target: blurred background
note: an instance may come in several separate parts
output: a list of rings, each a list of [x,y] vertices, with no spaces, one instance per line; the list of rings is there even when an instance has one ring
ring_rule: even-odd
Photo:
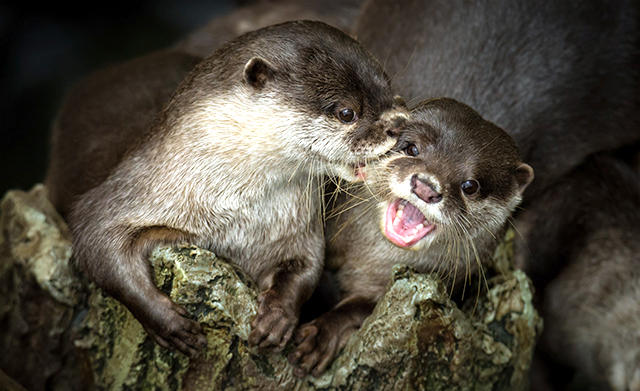
[[[170,45],[189,32],[203,25],[213,17],[224,13],[245,2],[230,0],[195,0],[178,2],[167,0],[143,1],[86,3],[81,6],[56,2],[41,2],[0,3],[0,77],[2,88],[0,111],[0,197],[9,189],[28,189],[44,178],[48,155],[49,131],[56,112],[66,92],[75,81],[93,70]]]

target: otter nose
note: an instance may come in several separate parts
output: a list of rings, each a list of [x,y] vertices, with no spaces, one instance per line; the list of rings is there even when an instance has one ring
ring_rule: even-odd
[[[393,138],[397,138],[400,134],[400,129],[398,128],[394,128],[386,130],[386,134],[391,137]]]
[[[389,112],[387,112],[382,116],[384,129],[387,135],[396,139],[400,134],[407,121],[407,117],[404,111],[398,109],[394,109]]]
[[[442,195],[434,190],[434,186],[430,183],[419,178],[418,175],[414,174],[411,179],[411,188],[412,192],[418,196],[419,198],[428,203],[439,203],[442,199]]]

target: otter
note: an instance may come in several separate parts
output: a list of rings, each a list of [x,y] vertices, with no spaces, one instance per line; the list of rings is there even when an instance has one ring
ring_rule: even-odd
[[[132,144],[138,143],[152,125],[155,118],[169,100],[180,83],[202,58],[169,49],[164,49],[96,71],[79,81],[67,94],[54,122],[50,141],[51,147],[45,182],[52,203],[63,217],[67,218],[75,197],[100,184],[123,157]]]
[[[289,361],[296,366],[296,373],[301,376],[310,372],[316,376],[324,371],[352,333],[358,329],[383,294],[390,279],[392,265],[399,263],[409,265],[421,272],[441,272],[450,283],[460,286],[479,266],[479,262],[490,259],[511,213],[521,200],[523,192],[534,176],[532,167],[521,161],[514,142],[505,131],[485,120],[468,106],[448,98],[425,100],[411,111],[411,118],[401,130],[398,141],[391,154],[365,170],[365,183],[349,190],[350,196],[345,195],[331,209],[327,223],[327,268],[335,271],[341,294],[339,303],[332,309],[314,320],[299,327],[294,338],[298,346],[289,354]]]
[[[248,342],[263,349],[281,350],[292,336],[301,305],[313,290],[323,267],[324,238],[322,229],[320,185],[328,175],[356,181],[365,163],[387,152],[395,144],[395,131],[407,113],[391,93],[388,79],[378,62],[356,42],[337,29],[320,22],[298,21],[271,26],[242,35],[214,52],[190,71],[145,132],[137,126],[129,133],[127,123],[115,124],[110,130],[116,135],[83,129],[81,113],[74,125],[74,106],[68,103],[60,117],[67,120],[54,128],[55,147],[64,147],[66,151],[52,152],[55,175],[47,181],[60,209],[68,210],[67,219],[72,231],[75,265],[100,287],[124,304],[158,343],[193,356],[206,342],[200,325],[154,286],[146,257],[153,247],[189,241],[237,264],[258,284],[259,306]],[[70,195],[63,186],[72,181],[80,182]],[[178,54],[175,60],[187,67],[190,59]],[[81,150],[78,158],[63,143]],[[164,87],[157,99],[166,97]]]
[[[551,187],[541,195],[539,201],[523,211],[517,219],[517,229],[535,245],[537,263],[522,263],[516,264],[531,276],[541,297],[539,305],[544,318],[545,326],[538,344],[538,366],[532,377],[533,389],[562,389],[576,371],[571,387],[578,389],[640,390],[640,276],[640,175],[635,168],[620,160],[616,154],[602,153],[589,158],[561,183]],[[558,264],[563,266],[556,277],[547,282],[542,277]],[[516,253],[527,249],[516,249]]]
[[[533,280],[536,290],[536,304],[545,322],[545,334],[536,354],[538,362],[550,373],[549,384],[539,384],[541,376],[532,372],[532,390],[566,389],[567,366],[577,369],[576,375],[593,384],[601,384],[604,373],[609,373],[609,385],[596,388],[633,389],[633,365],[637,365],[637,355],[631,354],[631,337],[637,336],[637,312],[632,304],[628,316],[604,336],[604,319],[623,308],[611,303],[620,302],[637,303],[637,294],[630,290],[625,294],[609,289],[614,280],[617,287],[629,287],[636,283],[636,245],[609,228],[618,216],[632,215],[633,202],[619,199],[638,180],[613,170],[594,169],[591,158],[606,152],[614,160],[620,158],[621,147],[637,153],[640,137],[640,2],[630,0],[537,3],[523,0],[492,0],[477,2],[430,0],[407,0],[400,5],[390,0],[368,0],[357,22],[356,34],[360,42],[379,58],[392,78],[393,89],[411,101],[433,96],[449,96],[469,104],[483,116],[508,131],[515,140],[524,159],[536,168],[536,181],[528,188],[520,211],[515,215],[516,235],[516,262]],[[638,223],[626,217],[615,223],[624,230],[635,233]],[[618,247],[591,245],[591,238],[598,238],[597,242],[618,243]],[[563,366],[556,368],[548,365],[556,355],[561,357]],[[599,320],[587,321],[590,309],[602,316]],[[587,202],[586,192],[593,193],[597,188],[601,195]],[[563,341],[558,347],[548,348],[546,340]],[[616,347],[630,347],[627,353]]]

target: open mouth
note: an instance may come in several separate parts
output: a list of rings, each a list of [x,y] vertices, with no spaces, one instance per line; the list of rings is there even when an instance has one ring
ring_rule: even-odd
[[[407,248],[415,244],[436,228],[435,224],[429,223],[421,212],[412,204],[406,200],[402,199],[397,199],[389,204],[386,213],[384,232],[385,236],[394,244],[400,247]]]

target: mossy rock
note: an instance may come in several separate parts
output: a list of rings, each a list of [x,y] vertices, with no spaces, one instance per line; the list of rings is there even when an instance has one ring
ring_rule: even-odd
[[[39,334],[51,335],[51,330],[31,328],[25,333],[7,326],[6,319],[24,319],[26,306],[14,297],[30,297],[20,290],[25,287],[50,301],[63,315],[54,330],[61,329],[51,349],[64,351],[60,356],[47,355],[48,367],[56,368],[56,373],[21,372],[18,365],[2,365],[1,369],[29,389],[44,389],[55,378],[56,389],[157,390],[279,389],[316,390],[516,390],[528,388],[527,380],[536,338],[541,330],[541,321],[532,304],[532,289],[529,279],[520,271],[511,270],[510,262],[513,256],[512,233],[508,234],[493,258],[499,273],[487,281],[487,289],[459,309],[437,276],[419,274],[404,266],[396,266],[386,293],[325,374],[320,377],[296,378],[286,358],[287,350],[277,354],[262,354],[247,345],[249,324],[257,309],[255,286],[243,272],[206,250],[187,245],[156,249],[151,257],[157,285],[203,325],[208,341],[208,348],[194,360],[156,345],[125,307],[99,290],[82,283],[69,264],[70,251],[61,251],[55,244],[69,246],[68,231],[46,200],[46,191],[39,186],[30,193],[10,192],[2,202],[2,224],[0,279],[12,281],[11,290],[0,302],[4,347],[17,348],[14,332],[22,332],[21,340],[37,339]],[[35,219],[48,226],[38,229],[38,242],[59,250],[46,252],[42,246],[16,253],[16,246],[25,246],[13,232],[33,232],[17,204],[27,205],[24,214],[46,208],[45,218]],[[48,254],[46,261],[52,282],[33,259],[44,252]],[[37,347],[23,346],[23,358],[38,357]]]

